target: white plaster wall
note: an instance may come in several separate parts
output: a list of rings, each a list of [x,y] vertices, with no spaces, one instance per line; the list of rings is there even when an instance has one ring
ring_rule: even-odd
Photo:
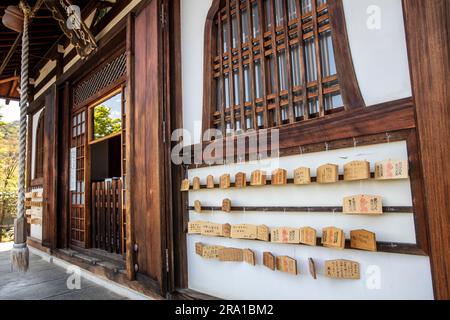
[[[276,244],[256,241],[206,237],[198,235],[188,235],[189,288],[226,299],[433,299],[433,293],[429,260],[425,257],[349,250],[340,251],[326,248]],[[229,198],[234,206],[342,206],[343,197],[356,194],[376,194],[383,197],[383,206],[412,206],[410,180],[388,181],[383,182],[370,180],[359,182],[341,182],[333,185],[287,186],[269,186],[257,188],[191,191],[189,195],[189,203],[192,207],[195,200],[200,200],[203,206],[221,206],[222,199]],[[348,239],[350,230],[365,229],[376,233],[378,241],[406,243],[416,243],[413,213],[387,214],[379,217],[351,216],[335,213],[235,212],[228,214],[221,212],[208,212],[200,214],[190,211],[190,220],[237,224],[265,224],[271,227],[314,227],[319,234],[323,227],[334,226],[343,228]],[[287,169],[291,178],[295,168],[302,166],[310,167],[314,177],[318,166],[327,163],[338,163],[342,174],[344,164],[353,160],[366,160],[371,162],[372,170],[375,162],[387,159],[407,159],[406,142],[394,143],[360,147],[280,158],[273,166]],[[242,263],[225,263],[203,259],[195,254],[195,242],[241,248],[250,248],[256,252],[257,266],[252,267]],[[324,261],[333,259],[349,259],[361,263],[361,281],[327,279],[323,275]],[[218,183],[219,176],[224,173],[234,174],[240,171],[250,174],[253,170],[261,168],[270,173],[273,168],[255,163],[247,163],[189,170],[189,179],[199,176],[204,184],[208,175],[212,174]],[[300,275],[296,276],[270,271],[262,265],[262,255],[266,250],[277,256],[287,255],[298,260]],[[319,276],[315,282],[308,273],[308,260],[311,256],[316,261]],[[380,289],[370,289],[374,265],[379,271],[381,285]]]
[[[351,51],[357,77],[363,97],[367,106],[412,96],[411,89],[401,0],[344,0],[344,7]],[[192,143],[200,143],[203,97],[203,53],[204,31],[206,16],[213,0],[181,0],[182,56],[183,125],[192,135]],[[368,15],[366,11],[370,5],[378,6],[381,11],[381,30],[368,30],[367,25]],[[185,145],[189,144],[185,139]]]
[[[38,121],[40,116],[44,109],[43,107],[42,109],[37,112],[33,115],[32,126],[32,141],[31,160],[31,179],[35,179],[35,169],[36,149],[36,140]]]
[[[356,74],[362,94],[367,106],[408,97],[412,95],[403,17],[402,0],[343,0],[349,41]],[[371,15],[366,12],[370,6],[375,6],[381,14],[380,29],[369,29],[366,24]]]

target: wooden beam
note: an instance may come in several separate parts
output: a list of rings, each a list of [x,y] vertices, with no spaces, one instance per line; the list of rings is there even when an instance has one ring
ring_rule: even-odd
[[[3,78],[5,79],[0,79],[0,84],[3,84],[14,81],[17,81],[19,77],[17,76],[12,76],[14,77]]]
[[[5,58],[0,67],[0,75],[1,75],[8,64],[15,51],[19,44],[22,38],[22,33],[19,33],[16,38],[14,43],[8,52]]]
[[[450,118],[449,114],[450,96],[450,60],[448,36],[450,31],[450,23],[448,19],[450,12],[450,3],[446,0],[423,1],[419,0],[403,0],[408,50],[416,111],[417,130],[419,139],[419,151],[421,158],[425,205],[427,214],[429,245],[435,295],[435,299],[450,300],[450,234],[449,230],[450,216],[448,209],[450,205],[450,193],[448,181],[444,175],[450,171],[450,155],[448,151],[448,141],[450,141]]]

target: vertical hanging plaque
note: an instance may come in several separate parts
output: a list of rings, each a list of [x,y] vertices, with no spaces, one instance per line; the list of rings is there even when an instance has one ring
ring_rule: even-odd
[[[313,259],[311,258],[308,259],[309,265],[309,271],[311,275],[314,280],[317,280],[317,273],[315,263]]]
[[[283,272],[288,273],[293,275],[297,275],[298,273],[297,266],[297,262],[295,259],[285,256],[280,256],[276,258],[277,268],[277,270]]]
[[[222,211],[228,213],[232,212],[231,211],[231,200],[229,199],[224,199],[222,203]]]
[[[230,176],[229,174],[225,174],[220,177],[220,189],[226,189],[230,188],[230,184],[231,184],[230,180]]]
[[[332,164],[327,164],[317,168],[317,183],[324,184],[328,184],[335,183],[339,181],[339,169],[338,165]]]
[[[200,214],[201,212],[202,214],[202,206],[200,201],[198,200],[197,199],[194,203],[194,208],[195,212]]]
[[[303,244],[311,246],[316,246],[317,242],[317,239],[316,230],[312,228],[308,227],[305,227],[300,229],[300,243]]]
[[[189,191],[190,187],[190,181],[188,179],[184,179],[181,184],[181,190],[182,192]]]
[[[262,186],[266,185],[266,172],[265,172],[261,170],[257,170],[251,173],[251,180],[250,185],[253,186]]]
[[[350,234],[351,244],[351,248],[375,252],[377,249],[376,237],[375,233],[367,231],[368,230],[353,230]]]
[[[255,261],[255,255],[253,251],[249,249],[244,249],[243,252],[243,258],[244,262],[245,262],[250,265],[255,266],[256,262]]]
[[[325,273],[327,277],[335,279],[341,279],[360,280],[360,266],[358,262],[351,261],[347,260],[332,260],[325,262]]]
[[[409,171],[408,160],[388,160],[384,161],[375,163],[375,179],[380,180],[406,179],[408,179],[409,175],[408,171]]]
[[[243,251],[242,249],[230,248],[223,248],[219,250],[219,254],[218,255],[219,261],[226,262],[243,262],[244,260],[243,255]]]
[[[242,172],[240,172],[235,175],[235,187],[238,188],[245,188],[246,186],[246,174]]]
[[[292,244],[299,244],[300,242],[300,230],[298,229],[283,227],[279,228],[275,228],[271,229],[271,242],[277,243]]]
[[[214,181],[214,177],[212,175],[208,175],[207,178],[207,189],[214,189],[215,187]]]
[[[287,171],[283,169],[277,169],[272,172],[271,183],[273,185],[286,185],[287,183]]]
[[[310,168],[305,168],[301,167],[303,168],[299,168],[294,171],[294,184],[297,185],[306,185],[311,184],[311,177]]]
[[[324,228],[322,232],[322,245],[325,247],[331,248],[344,249],[345,247],[345,235],[343,230],[333,227],[327,227],[329,228]]]
[[[265,266],[273,271],[275,271],[276,265],[276,261],[274,256],[269,252],[264,252],[263,255],[263,262],[264,266]]]
[[[382,199],[380,196],[360,195],[345,197],[343,204],[343,214],[366,215],[383,215]]]
[[[200,179],[199,177],[194,177],[193,182],[193,190],[200,190],[201,186]]]
[[[353,161],[349,163],[347,163],[344,167],[344,180],[348,181],[352,181],[365,180],[370,179],[370,163],[367,161]]]

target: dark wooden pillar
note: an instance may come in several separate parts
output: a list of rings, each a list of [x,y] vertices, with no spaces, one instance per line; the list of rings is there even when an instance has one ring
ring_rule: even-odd
[[[450,3],[446,0],[434,0],[430,1],[416,0],[403,0],[404,7],[406,30],[413,88],[416,107],[417,124],[422,164],[425,204],[427,213],[430,253],[435,295],[436,299],[450,299],[450,206],[450,196],[448,176],[450,172],[450,154],[449,150],[450,136],[450,49],[449,45],[450,23]]]

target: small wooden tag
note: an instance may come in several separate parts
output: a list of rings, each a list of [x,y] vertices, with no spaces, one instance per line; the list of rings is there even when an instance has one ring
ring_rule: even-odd
[[[188,222],[188,234],[201,234],[201,227],[203,222],[201,221],[192,221]]]
[[[203,250],[205,246],[201,243],[196,243],[195,246],[196,254],[203,257]]]
[[[353,161],[349,163],[347,163],[344,167],[344,180],[348,181],[352,181],[365,180],[370,179],[370,163],[367,161]]]
[[[322,166],[317,169],[317,183],[322,184],[328,184],[335,183],[339,181],[339,169],[338,165],[332,164],[327,164]]]
[[[219,261],[224,262],[242,262],[244,261],[243,256],[243,251],[242,249],[230,248],[223,248],[219,250]]]
[[[377,251],[376,234],[372,232],[370,232],[366,230],[354,230],[350,232],[351,244],[351,248],[369,251],[373,251],[373,252]]]
[[[305,227],[300,229],[300,243],[303,244],[311,246],[316,246],[317,244],[317,239],[316,230],[312,228],[308,227]]]
[[[270,231],[268,227],[265,225],[259,225],[257,228],[257,240],[268,242],[269,240]]]
[[[284,169],[277,169],[272,172],[271,183],[271,185],[286,185],[287,183],[287,171]]]
[[[214,189],[215,187],[214,181],[214,177],[211,175],[210,174],[207,178],[207,189]]]
[[[245,224],[241,224],[239,225],[233,225],[231,228],[231,238],[240,239],[246,239],[255,240],[257,237],[257,226],[255,225]]]
[[[271,231],[271,242],[277,243],[292,244],[299,244],[300,242],[300,230],[298,229],[283,227],[279,228],[273,228]]]
[[[201,235],[205,236],[220,237],[225,237],[229,238],[230,236],[230,232],[231,228],[230,224],[220,224],[207,222],[203,222],[201,225]]]
[[[346,260],[333,260],[325,262],[325,273],[327,277],[335,279],[341,279],[360,280],[360,264],[357,262]]]
[[[293,275],[297,275],[298,274],[297,267],[297,262],[295,259],[285,256],[280,256],[276,258],[277,266],[277,270],[283,272],[288,273]]]
[[[228,213],[232,212],[231,211],[231,200],[229,199],[224,199],[222,203],[222,211]]]
[[[327,227],[329,228],[324,228],[322,232],[322,245],[325,247],[331,248],[344,249],[345,247],[345,236],[344,231],[338,228],[332,227]]]
[[[226,189],[230,188],[231,183],[230,180],[230,176],[229,174],[225,174],[220,177],[220,189]]]
[[[246,183],[246,174],[242,172],[240,172],[235,175],[235,187],[238,188],[245,188],[247,184]]]
[[[198,177],[194,177],[193,182],[193,190],[200,190],[201,188],[200,178]]]
[[[202,214],[202,206],[200,201],[198,200],[197,199],[194,203],[194,206],[195,212],[200,214],[201,212]]]
[[[313,259],[311,258],[308,259],[309,263],[309,271],[311,275],[314,280],[317,280],[317,275],[315,263]]]
[[[276,264],[275,257],[269,252],[264,252],[263,255],[263,262],[264,266],[265,266],[273,271],[275,271]]]
[[[380,180],[406,179],[410,178],[409,177],[409,166],[407,160],[388,160],[384,161],[375,163],[375,179]]]
[[[250,185],[253,186],[262,186],[266,185],[266,172],[261,170],[257,170],[251,173],[251,180]]]
[[[253,266],[255,266],[256,262],[255,261],[255,256],[254,252],[249,249],[244,249],[243,252],[243,256],[244,262],[245,262]]]
[[[32,225],[42,225],[42,220],[39,218],[33,218],[32,216],[30,223]]]
[[[382,199],[380,196],[360,195],[345,197],[343,205],[343,214],[364,215],[383,215]]]
[[[303,168],[299,168],[294,171],[294,184],[297,185],[307,185],[311,184],[311,175],[310,168],[306,168],[302,167]]]
[[[182,192],[189,191],[190,187],[190,181],[187,179],[186,179],[182,181],[181,186],[181,190]]]
[[[206,259],[218,259],[219,257],[219,251],[225,247],[221,246],[207,246],[201,243],[196,243],[196,254]]]

